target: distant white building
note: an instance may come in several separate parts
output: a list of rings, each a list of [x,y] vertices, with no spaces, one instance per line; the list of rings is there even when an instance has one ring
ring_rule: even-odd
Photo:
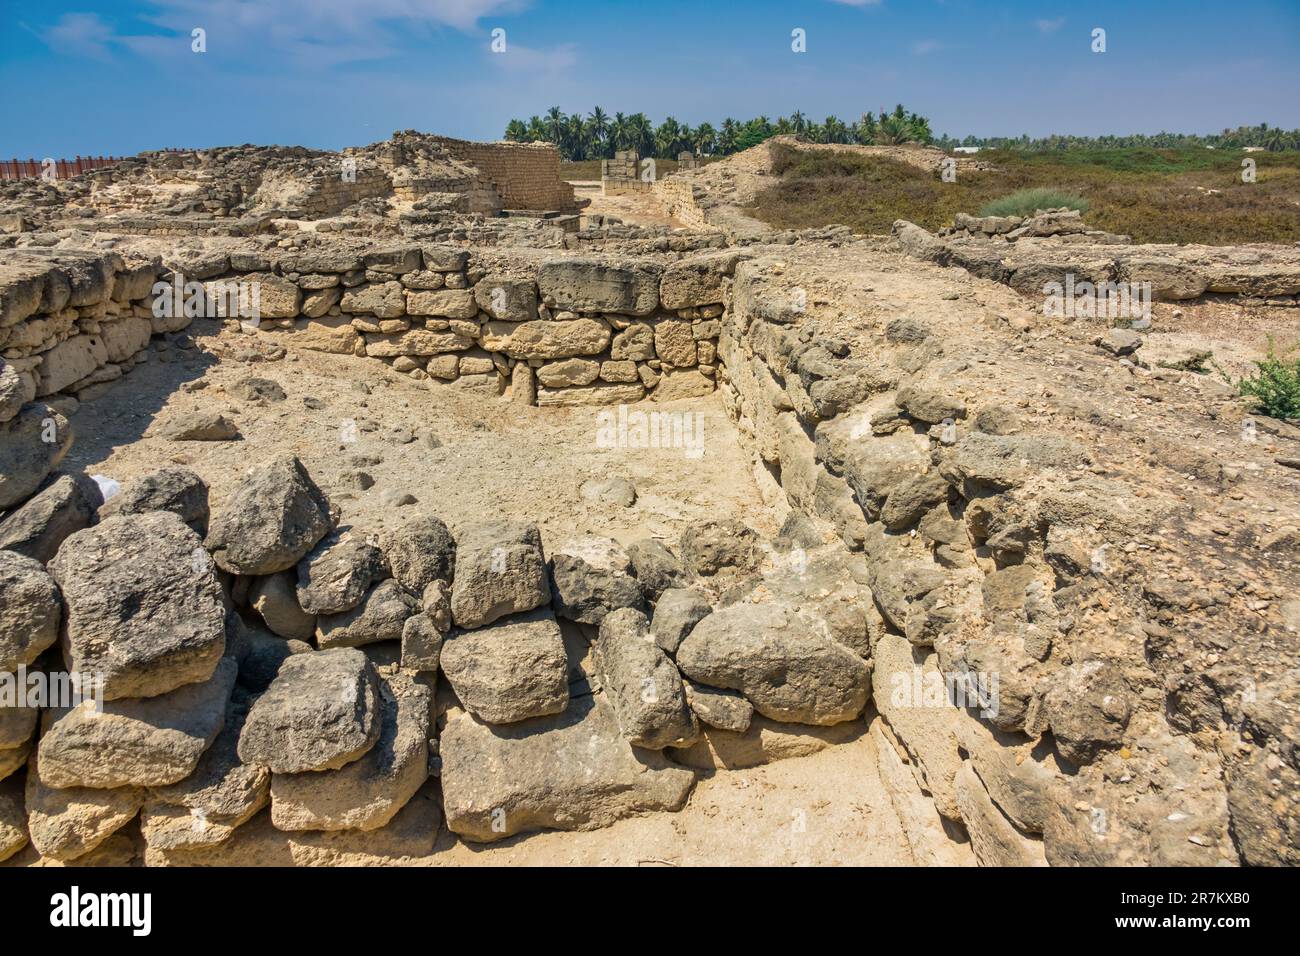
[[[969,154],[978,153],[982,147],[976,146],[958,146],[953,148],[952,152]]]

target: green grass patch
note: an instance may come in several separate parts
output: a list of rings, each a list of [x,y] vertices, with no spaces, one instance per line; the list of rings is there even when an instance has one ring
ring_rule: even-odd
[[[1089,207],[1088,201],[1081,197],[1043,187],[1037,187],[1018,191],[984,204],[979,211],[979,216],[1031,216],[1038,210],[1065,208],[1086,212]]]
[[[1281,419],[1300,419],[1300,357],[1286,357],[1277,353],[1271,338],[1265,359],[1256,360],[1257,374],[1241,380],[1237,385],[1241,394],[1253,398],[1258,411],[1270,417]],[[1294,346],[1288,351],[1294,353],[1298,347]]]

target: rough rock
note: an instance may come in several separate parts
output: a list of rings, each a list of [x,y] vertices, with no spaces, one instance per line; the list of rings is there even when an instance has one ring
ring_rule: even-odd
[[[38,490],[48,474],[61,462],[72,443],[72,432],[66,418],[47,405],[40,403],[25,405],[16,416],[0,424],[0,509],[10,509]]]
[[[488,521],[467,526],[457,533],[456,566],[451,598],[453,621],[461,628],[480,627],[506,615],[527,611],[548,603],[551,597],[539,530],[536,525],[509,521]]]
[[[190,684],[163,695],[142,699],[113,700],[103,703],[101,713],[89,701],[75,708],[47,711],[43,718],[43,732],[38,749],[41,778],[47,786],[109,789],[132,786],[161,786],[178,782],[191,774],[203,753],[220,733],[236,678],[237,663],[224,657],[209,681]]]
[[[268,766],[275,774],[337,769],[368,753],[380,734],[378,689],[376,672],[364,653],[354,648],[340,648],[312,653],[294,655],[285,660],[276,679],[251,708],[239,740],[238,753],[243,762]]]
[[[177,514],[183,521],[200,535],[206,535],[209,521],[208,486],[198,474],[186,467],[170,466],[124,483],[117,494],[100,506],[98,514],[100,521],[117,514],[136,514],[154,511],[167,511]]]
[[[389,576],[390,569],[382,551],[370,542],[354,537],[340,537],[332,534],[323,539],[297,564],[297,596],[300,607],[307,613],[325,615],[341,613],[357,606],[365,596],[372,584]]]
[[[805,615],[778,603],[755,604],[743,603],[720,609],[701,620],[677,649],[677,664],[689,679],[710,686],[738,690],[754,704],[756,711],[774,720],[823,725],[849,720],[861,713],[870,692],[871,668],[859,655],[823,635]]]
[[[493,724],[504,724],[562,712],[569,703],[568,664],[560,628],[549,609],[539,609],[528,613],[512,616],[476,630],[454,630],[441,647],[439,666],[464,707],[481,719]]]
[[[77,787],[57,789],[42,783],[38,760],[34,756],[26,774],[25,801],[28,827],[32,844],[41,856],[63,861],[76,859],[89,853],[136,817],[145,798],[145,792],[139,788],[95,789]]]
[[[317,620],[316,615],[305,612],[298,603],[296,591],[297,574],[292,569],[254,580],[248,590],[248,605],[257,611],[272,632],[283,638],[308,641],[314,636]]]
[[[292,567],[332,528],[328,501],[295,456],[279,456],[264,464],[256,466],[232,489],[212,523],[206,542],[218,566],[227,572],[244,575],[267,575]]]
[[[411,592],[420,595],[433,580],[451,583],[455,565],[456,545],[446,525],[439,519],[431,515],[414,515],[404,519],[401,525],[383,535],[380,544],[394,577]]]
[[[70,671],[104,676],[103,696],[107,699],[156,696],[211,677],[224,651],[224,612],[215,569],[197,534],[169,511],[112,517],[67,539],[48,567],[63,596],[65,608],[64,657]]]
[[[670,588],[661,593],[655,606],[651,627],[651,634],[656,644],[667,654],[675,655],[682,641],[696,624],[710,613],[712,608],[708,600],[698,591],[682,588]]]
[[[517,833],[546,829],[585,830],[599,828],[638,813],[680,809],[695,782],[692,772],[672,765],[657,751],[635,752],[622,736],[612,707],[602,696],[575,699],[563,714],[494,728],[463,712],[450,716],[441,736],[442,783],[448,828],[468,841],[487,842],[503,839]]]
[[[647,315],[653,313],[659,304],[659,281],[663,267],[641,261],[565,258],[544,262],[538,270],[537,281],[542,298],[547,304],[560,309],[578,312],[608,312],[626,315]]]
[[[613,539],[590,536],[568,540],[552,552],[550,566],[555,612],[558,616],[583,623],[598,625],[609,611],[625,607],[644,610],[645,604],[641,589],[635,577],[629,556]]]
[[[666,589],[689,586],[690,576],[681,563],[668,547],[658,540],[647,538],[632,543],[627,550],[637,578],[646,596],[652,601],[657,601]]]
[[[160,436],[173,441],[229,441],[238,439],[242,436],[237,426],[223,415],[215,411],[196,411],[182,414],[172,419],[160,428]]]
[[[69,535],[88,526],[94,521],[97,509],[102,502],[102,496],[95,482],[83,476],[58,475],[23,505],[0,521],[0,547],[47,563]]]
[[[62,611],[59,593],[54,581],[38,561],[12,551],[0,550],[0,672],[12,672],[33,662],[58,639]],[[0,735],[0,747],[5,745]]]
[[[753,706],[738,692],[712,688],[685,681],[688,704],[700,722],[710,727],[742,734],[749,728],[754,712]]]
[[[353,829],[372,830],[387,825],[429,777],[428,747],[431,695],[429,689],[404,675],[395,675],[379,682],[380,732],[377,742],[365,755],[341,768],[316,772],[273,775],[271,780],[272,820],[277,829],[288,831]]]
[[[654,642],[645,615],[633,608],[622,608],[609,613],[601,623],[595,647],[595,659],[602,686],[614,708],[623,737],[637,747],[659,750],[669,746],[684,746],[698,734],[698,725],[687,700],[681,676],[672,662]]]
[[[355,647],[379,642],[400,640],[406,620],[420,610],[417,599],[395,579],[387,579],[376,585],[359,605],[339,614],[318,616],[316,630],[317,644],[321,649]]]

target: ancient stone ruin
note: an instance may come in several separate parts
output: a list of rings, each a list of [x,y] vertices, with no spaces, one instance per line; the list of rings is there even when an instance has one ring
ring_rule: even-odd
[[[0,210],[21,222],[0,243],[0,859],[21,863],[193,865],[471,862],[470,846],[498,861],[721,862],[719,845],[745,862],[859,861],[933,865],[1274,865],[1300,862],[1300,768],[1296,752],[1300,432],[1247,411],[1230,388],[1142,361],[1140,330],[1043,313],[1029,283],[1096,262],[1093,278],[1151,277],[1160,301],[1217,295],[1295,299],[1300,277],[1284,251],[1146,249],[1043,223],[962,223],[942,238],[901,222],[891,243],[837,229],[763,233],[708,187],[711,165],[665,180],[694,211],[689,229],[582,221],[551,147],[468,143],[403,132],[382,144],[336,153],[262,146],[148,157],[66,181],[4,186]]]

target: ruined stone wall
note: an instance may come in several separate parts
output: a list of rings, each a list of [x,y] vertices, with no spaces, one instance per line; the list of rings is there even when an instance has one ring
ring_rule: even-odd
[[[574,208],[573,188],[560,177],[560,154],[553,145],[538,143],[480,143],[440,137],[430,137],[457,159],[476,167],[493,183],[500,194],[503,208],[547,211],[552,210],[569,211]]]
[[[707,220],[704,213],[695,200],[694,188],[689,180],[668,177],[657,181],[653,184],[653,191],[671,217],[685,226],[702,229],[714,228]]]

